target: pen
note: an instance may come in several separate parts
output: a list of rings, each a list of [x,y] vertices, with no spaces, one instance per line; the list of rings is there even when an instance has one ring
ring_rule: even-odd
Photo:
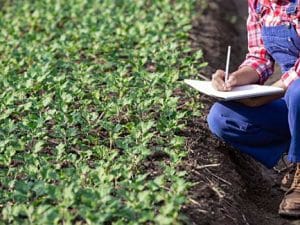
[[[229,74],[229,70],[230,58],[231,50],[231,46],[228,46],[227,57],[226,63],[225,76],[225,82],[227,82]]]

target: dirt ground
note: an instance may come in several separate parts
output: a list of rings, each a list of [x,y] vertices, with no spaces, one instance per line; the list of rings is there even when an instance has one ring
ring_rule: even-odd
[[[206,118],[209,109],[214,100],[204,96],[200,98],[204,106],[203,115],[188,122],[188,128],[181,133],[187,137],[187,147],[189,151],[189,155],[183,165],[189,173],[189,179],[195,183],[189,194],[190,203],[183,208],[183,213],[189,218],[187,224],[200,225],[261,225],[265,224],[276,225],[293,225],[300,224],[300,220],[289,220],[281,218],[277,213],[279,204],[284,194],[279,188],[280,181],[283,175],[274,169],[268,170],[248,156],[239,152],[212,136],[207,127]],[[236,69],[243,60],[247,49],[246,40],[245,22],[247,10],[247,0],[217,0],[210,2],[206,2],[207,7],[203,8],[200,0],[197,8],[198,16],[194,19],[193,28],[191,34],[192,46],[196,49],[203,49],[206,60],[210,65],[200,72],[210,79],[212,72],[219,68],[224,68],[227,46],[232,45],[231,71]]]

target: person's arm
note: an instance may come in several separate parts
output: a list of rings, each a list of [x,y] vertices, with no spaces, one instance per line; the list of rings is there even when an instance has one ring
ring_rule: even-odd
[[[212,83],[215,89],[222,91],[229,91],[235,86],[243,85],[247,84],[256,83],[263,84],[272,74],[274,70],[274,61],[265,48],[261,36],[261,23],[259,22],[259,18],[255,11],[254,0],[249,0],[249,15],[247,20],[248,48],[248,53],[245,60],[241,65],[238,70],[229,75],[229,80],[225,83],[225,74],[223,70],[218,70],[213,74],[212,79]]]
[[[237,86],[254,83],[258,83],[259,77],[257,73],[253,68],[248,66],[245,66],[230,74],[227,82],[225,84],[225,72],[222,70],[218,70],[213,74],[212,79],[212,84],[215,89],[221,91],[229,91],[233,88],[231,87]]]

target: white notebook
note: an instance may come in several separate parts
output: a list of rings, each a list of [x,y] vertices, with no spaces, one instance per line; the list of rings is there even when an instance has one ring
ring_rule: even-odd
[[[235,87],[230,91],[222,92],[224,91],[218,91],[214,89],[211,83],[211,81],[205,81],[193,80],[186,79],[184,82],[201,92],[207,95],[215,97],[226,101],[230,100],[234,100],[246,98],[262,96],[276,94],[284,92],[282,88],[271,86],[258,85],[256,84],[246,85]]]

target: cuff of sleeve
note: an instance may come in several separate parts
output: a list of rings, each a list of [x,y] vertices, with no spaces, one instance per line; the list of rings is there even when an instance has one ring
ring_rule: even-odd
[[[259,78],[258,83],[260,84],[264,84],[267,79],[266,79],[264,75],[264,71],[263,66],[259,64],[256,62],[252,62],[245,60],[247,61],[245,61],[238,67],[241,68],[247,66],[248,66],[254,69],[257,73]]]
[[[286,72],[282,75],[281,79],[283,83],[286,87],[287,89],[292,83],[292,82],[300,78],[297,72],[293,69],[290,70]]]

